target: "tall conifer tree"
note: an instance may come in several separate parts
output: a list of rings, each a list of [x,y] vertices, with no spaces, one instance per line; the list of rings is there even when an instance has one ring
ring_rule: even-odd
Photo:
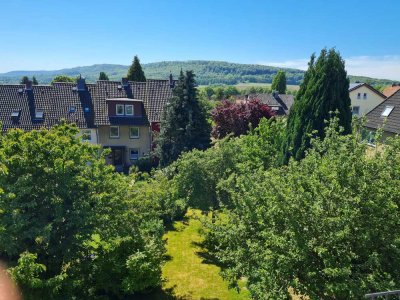
[[[195,76],[192,71],[186,71],[186,75],[181,71],[177,85],[174,89],[173,94],[174,95],[166,106],[161,124],[161,128],[156,152],[160,160],[161,166],[165,166],[177,159],[182,152],[194,149],[204,149],[209,148],[211,127],[207,120],[205,108],[200,103],[197,96],[197,91],[194,78]]]
[[[109,78],[105,72],[100,72],[99,77],[98,81],[99,80],[104,80],[108,81],[109,79]]]
[[[145,82],[146,80],[146,78],[141,66],[139,59],[137,55],[135,55],[132,64],[129,69],[128,72],[127,76],[128,80],[138,82]]]
[[[271,87],[272,91],[278,91],[279,94],[285,94],[286,92],[287,87],[286,80],[286,76],[284,71],[280,70],[275,76],[273,80],[272,85]]]
[[[290,112],[288,119],[286,134],[286,141],[283,147],[284,160],[286,163],[291,156],[298,160],[303,158],[306,150],[310,147],[310,135],[314,135],[324,138],[325,120],[329,120],[334,112],[338,111],[339,125],[343,127],[343,134],[347,134],[351,132],[351,122],[352,116],[350,107],[351,103],[348,90],[349,88],[349,82],[345,68],[345,64],[339,53],[332,49],[323,49],[317,61],[315,61],[315,54],[311,56],[308,69],[305,74],[304,79]]]
[[[23,76],[21,79],[20,84],[26,84],[30,81],[29,80],[28,76]]]
[[[38,85],[38,82],[35,76],[33,76],[32,79],[32,84],[34,85]]]

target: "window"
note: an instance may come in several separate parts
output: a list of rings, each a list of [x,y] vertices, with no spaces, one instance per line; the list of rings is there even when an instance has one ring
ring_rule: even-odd
[[[90,141],[92,140],[91,135],[91,130],[83,130],[82,133],[82,141]]]
[[[11,117],[14,118],[19,118],[20,114],[20,110],[14,110],[13,112],[12,110]]]
[[[383,117],[388,117],[394,108],[394,106],[386,106],[384,110],[381,115]]]
[[[110,126],[110,138],[119,138],[119,126]]]
[[[355,115],[359,115],[359,111],[360,107],[358,106],[353,106],[352,110],[352,114]]]
[[[124,115],[124,105],[120,104],[116,104],[116,115]]]
[[[40,110],[37,110],[35,113],[35,119],[43,119],[44,117],[44,111]]]
[[[69,109],[70,114],[71,113],[75,113],[76,111],[76,107],[75,106],[71,106]]]
[[[357,95],[357,99],[361,99],[361,93],[358,93]]]
[[[139,149],[133,148],[134,149],[130,149],[130,160],[138,160],[139,156]]]
[[[130,138],[139,138],[139,128],[137,127],[131,127],[129,128]]]
[[[367,99],[367,93],[364,93],[363,98],[364,100]]]
[[[84,110],[85,113],[89,113],[90,112],[90,108],[89,107],[85,107]]]
[[[129,115],[133,116],[134,114],[134,109],[133,105],[125,105],[125,114],[128,115]]]

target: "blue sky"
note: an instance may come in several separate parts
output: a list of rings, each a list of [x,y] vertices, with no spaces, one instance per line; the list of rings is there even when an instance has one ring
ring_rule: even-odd
[[[366,75],[400,80],[400,53],[399,24],[400,0],[382,0],[378,2],[370,0],[301,0],[249,1],[223,0],[168,0],[164,1],[90,0],[39,0],[35,1],[19,0],[0,0],[0,71],[51,69],[106,63],[129,64],[134,54],[138,54],[143,63],[167,60],[190,60],[194,59],[217,60],[244,63],[257,63],[300,68],[304,69],[311,53],[318,52],[324,47],[336,47],[346,60],[349,74]]]

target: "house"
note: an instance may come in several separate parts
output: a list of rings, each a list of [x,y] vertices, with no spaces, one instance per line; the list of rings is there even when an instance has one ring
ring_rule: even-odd
[[[353,83],[355,84],[350,84],[349,89],[349,95],[351,100],[351,104],[353,115],[360,116],[366,115],[369,112],[375,107],[381,103],[387,97],[381,93],[368,84],[364,83]]]
[[[279,94],[276,92],[270,94],[265,93],[245,95],[246,96],[237,96],[235,102],[238,103],[242,103],[247,101],[252,100],[258,99],[262,103],[267,105],[271,107],[271,109],[277,114],[275,115],[284,116],[289,114],[290,109],[294,102],[294,96],[289,94]]]
[[[64,120],[77,125],[83,140],[95,144],[99,144],[104,148],[112,149],[106,161],[115,166],[117,170],[122,171],[124,167],[129,165],[143,156],[147,156],[154,146],[154,136],[159,129],[164,107],[171,96],[176,82],[170,75],[169,80],[149,80],[145,82],[132,82],[125,79],[118,81],[98,81],[94,84],[87,84],[83,78],[79,78],[76,83],[55,83],[51,85],[41,85],[33,86],[31,82],[25,85],[0,85],[0,118],[3,133],[12,128],[19,128],[26,131],[36,129],[44,128],[48,129]]]
[[[368,132],[373,134],[378,128],[383,128],[383,139],[400,134],[400,89],[381,103],[366,115],[367,122],[366,120],[365,128]]]
[[[389,97],[395,93],[396,91],[400,90],[400,83],[393,83],[392,85],[387,87],[383,90],[383,94],[387,97]]]

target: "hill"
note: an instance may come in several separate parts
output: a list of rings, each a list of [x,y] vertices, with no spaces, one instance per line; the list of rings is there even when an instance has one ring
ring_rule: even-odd
[[[304,75],[304,71],[295,69],[282,68],[252,64],[243,64],[215,61],[166,61],[146,64],[142,64],[147,78],[159,79],[162,78],[167,78],[170,72],[177,76],[180,70],[193,70],[196,75],[198,85],[227,84],[229,85],[241,83],[271,83],[274,75],[281,69],[285,70],[288,84],[296,85],[300,84]],[[50,71],[16,71],[0,74],[0,83],[18,83],[22,76],[36,77],[40,84],[48,84],[57,75],[77,76],[81,74],[90,82],[96,81],[101,71],[105,72],[109,76],[111,80],[119,80],[127,74],[128,66],[112,64],[95,64],[97,65],[79,67]],[[349,77],[351,82],[361,81],[376,85],[388,85],[392,83],[392,80],[384,79],[379,79],[350,75]]]

